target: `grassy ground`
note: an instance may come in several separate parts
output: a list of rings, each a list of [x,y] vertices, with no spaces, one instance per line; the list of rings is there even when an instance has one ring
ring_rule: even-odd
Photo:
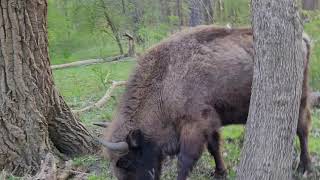
[[[126,80],[135,65],[134,61],[129,62],[109,63],[90,66],[60,70],[54,71],[55,82],[60,91],[70,106],[74,109],[78,109],[97,101],[105,92],[110,85],[109,80]],[[224,141],[224,151],[223,156],[229,171],[230,179],[233,179],[235,174],[235,168],[239,161],[240,152],[242,145],[244,131],[242,126],[229,126],[222,129]],[[113,94],[114,98],[100,110],[94,110],[80,115],[81,121],[93,130],[99,132],[100,130],[92,126],[92,122],[111,118],[115,110],[116,104],[123,89],[120,88]],[[89,169],[96,166],[98,161],[101,169],[92,173],[88,178],[92,180],[103,179],[112,179],[108,167],[108,162],[102,160],[98,157],[92,156],[87,157],[81,157],[74,160],[75,165],[79,166],[80,169]],[[318,159],[320,159],[320,111],[312,113],[313,127],[311,131],[310,142],[309,146],[311,150],[316,167],[320,172],[320,167]],[[206,151],[194,170],[190,179],[199,180],[210,178],[210,173],[214,166],[214,160]],[[176,160],[166,162],[162,179],[175,179],[176,171]],[[296,144],[296,149],[298,153],[298,147]]]

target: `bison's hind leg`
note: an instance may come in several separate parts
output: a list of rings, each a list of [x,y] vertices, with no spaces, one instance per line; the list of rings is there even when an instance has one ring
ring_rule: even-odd
[[[210,154],[214,157],[215,163],[216,165],[214,173],[213,172],[214,177],[226,177],[227,175],[227,170],[225,166],[221,152],[220,137],[220,135],[218,131],[216,131],[211,134],[208,135],[208,150]]]
[[[178,157],[178,180],[186,180],[190,171],[191,171],[194,165],[200,157],[203,151],[204,143],[205,145],[206,140],[204,135],[199,128],[201,128],[195,123],[188,123],[182,128],[180,136],[180,151]]]
[[[179,167],[178,180],[185,180],[192,169],[194,165],[200,157],[206,144],[207,143],[211,153],[212,152],[216,160],[218,172],[223,174],[225,173],[225,169],[219,149],[219,146],[216,145],[220,143],[216,139],[216,134],[212,135],[212,132],[217,132],[220,127],[220,122],[218,117],[213,108],[209,106],[193,106],[189,112],[193,112],[192,113],[189,118],[182,126],[180,136],[180,151],[178,157],[178,163]]]
[[[300,106],[299,118],[297,132],[297,134],[299,138],[301,152],[300,153],[300,160],[298,168],[298,170],[300,173],[311,172],[312,170],[312,168],[310,156],[308,146],[308,140],[309,132],[311,121],[311,117],[310,110],[307,108],[301,108]]]

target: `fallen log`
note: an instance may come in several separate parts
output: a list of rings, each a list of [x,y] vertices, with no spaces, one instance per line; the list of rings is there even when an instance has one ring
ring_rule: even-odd
[[[112,62],[117,61],[121,61],[126,59],[129,57],[126,55],[120,55],[118,56],[112,57],[101,59],[94,59],[79,61],[65,64],[53,65],[51,67],[52,70],[68,68],[82,66],[86,66],[101,63]]]
[[[93,104],[79,110],[73,110],[73,113],[77,114],[85,112],[90,110],[94,108],[100,108],[105,104],[107,103],[110,98],[112,93],[116,87],[127,85],[125,84],[128,82],[124,81],[113,81],[111,87],[107,90],[105,94],[100,100]]]

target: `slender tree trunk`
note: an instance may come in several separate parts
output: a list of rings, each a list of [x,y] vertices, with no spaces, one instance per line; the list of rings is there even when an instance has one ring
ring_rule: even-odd
[[[132,5],[133,5],[133,11],[131,12],[131,16],[133,19],[132,18],[133,24],[133,32],[137,43],[140,44],[145,42],[143,42],[144,40],[140,37],[139,33],[139,29],[142,21],[142,18],[144,11],[143,7],[140,1],[142,0],[130,0]]]
[[[120,1],[122,2],[122,10],[123,14],[126,14],[125,4],[125,0]]]
[[[203,24],[203,7],[202,3],[198,0],[188,0],[190,12],[189,25],[193,27],[199,25]]]
[[[168,24],[169,20],[169,17],[171,14],[170,8],[168,2],[168,0],[159,0],[160,9],[161,17],[161,21],[163,22],[167,22]]]
[[[22,175],[26,173],[33,173],[37,171],[40,166],[41,160],[50,152],[57,154],[61,153],[73,156],[81,154],[92,153],[96,146],[87,130],[81,125],[73,115],[63,99],[57,91],[53,82],[48,53],[47,22],[47,0],[1,0],[0,15],[0,113],[0,171],[4,169],[12,172],[16,175]]]
[[[103,7],[104,11],[104,13],[107,23],[111,29],[112,33],[117,44],[119,49],[119,51],[121,55],[124,54],[123,47],[121,41],[119,32],[118,28],[117,28],[108,12],[109,12],[104,0],[102,0],[100,1]]]
[[[244,180],[261,180],[278,179],[285,180],[292,179],[293,149],[293,141],[296,134],[299,113],[299,109],[302,90],[304,63],[302,53],[302,26],[299,20],[298,10],[297,5],[294,0],[284,0],[280,1],[266,0],[252,0],[254,44],[255,54],[254,73],[251,100],[244,145],[241,156],[237,179]]]
[[[314,10],[320,7],[318,7],[319,0],[303,0],[302,2],[302,6],[304,10]]]
[[[213,3],[215,3],[211,0],[201,0],[203,3],[204,13],[204,17],[206,24],[212,24],[214,21]]]
[[[219,16],[219,21],[222,21],[224,16],[223,14],[224,8],[224,6],[222,0],[216,0],[216,5],[217,3],[216,9],[218,13],[217,14],[218,18]]]
[[[182,7],[182,1],[180,0],[176,0],[177,15],[179,18],[179,28],[180,30],[182,25],[183,27],[183,22]]]

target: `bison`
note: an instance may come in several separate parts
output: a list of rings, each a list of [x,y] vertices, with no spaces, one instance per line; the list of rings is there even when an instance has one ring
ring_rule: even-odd
[[[118,108],[116,116],[106,131],[104,138],[100,141],[106,148],[106,153],[111,161],[114,175],[120,180],[156,180],[160,178],[162,161],[167,156],[178,155],[178,180],[185,180],[206,146],[216,163],[215,175],[226,175],[226,170],[221,153],[219,128],[231,124],[245,124],[247,119],[249,107],[253,74],[253,37],[251,28],[238,28],[234,29],[209,26],[202,26],[175,34],[166,40],[152,48],[138,60],[136,69],[130,78]],[[297,133],[300,141],[301,152],[299,168],[303,171],[310,170],[310,159],[308,149],[308,135],[310,123],[310,112],[308,102],[309,91],[308,82],[308,69],[310,49],[309,39],[304,35],[302,50],[305,64],[303,90],[301,101],[299,120]]]

